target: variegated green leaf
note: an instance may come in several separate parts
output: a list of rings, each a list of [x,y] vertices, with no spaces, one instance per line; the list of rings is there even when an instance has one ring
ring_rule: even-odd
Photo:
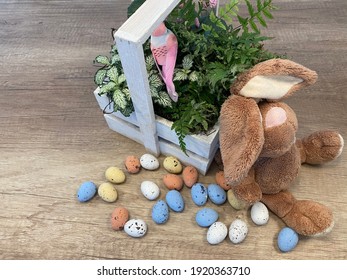
[[[187,70],[190,69],[193,65],[193,61],[190,55],[186,55],[183,59],[182,64],[183,68]]]
[[[110,63],[109,58],[106,56],[102,55],[98,55],[95,59],[94,62],[99,63],[105,65],[109,65]]]
[[[149,79],[149,84],[154,87],[159,87],[163,85],[163,83],[159,75],[153,74],[151,75],[150,75],[148,79]]]
[[[162,91],[163,92],[160,92],[158,97],[159,98],[155,99],[155,102],[164,107],[170,107],[171,109],[172,105],[172,101],[168,94],[166,92]]]
[[[100,92],[101,94],[106,93],[108,93],[114,91],[116,89],[116,85],[115,83],[111,81],[112,82],[110,82],[106,84],[101,86],[100,88]]]
[[[188,76],[186,72],[182,70],[183,71],[177,71],[175,75],[174,74],[174,79],[172,80],[176,81],[180,81],[187,80],[188,78]]]
[[[126,81],[126,78],[124,74],[120,74],[122,75],[119,75],[118,80],[118,84],[120,85]]]
[[[94,80],[95,84],[99,85],[99,86],[103,84],[107,71],[108,70],[103,69],[99,69],[96,73],[94,77]]]
[[[112,67],[107,71],[107,75],[110,79],[112,81],[116,83],[118,83],[118,75],[119,77],[118,71],[116,67]]]
[[[198,81],[198,79],[199,77],[197,72],[195,71],[193,71],[189,76],[189,80],[193,82]]]
[[[127,101],[123,93],[120,89],[116,89],[118,90],[115,90],[113,94],[113,98],[112,98],[115,103],[119,108],[124,109],[126,107],[127,103]]]

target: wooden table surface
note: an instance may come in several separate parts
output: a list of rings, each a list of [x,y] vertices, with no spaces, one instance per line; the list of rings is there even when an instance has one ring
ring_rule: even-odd
[[[321,238],[302,238],[294,251],[282,254],[276,247],[276,235],[285,224],[271,213],[267,226],[256,226],[251,222],[249,210],[235,211],[227,203],[220,207],[207,203],[220,213],[220,220],[229,225],[238,215],[249,223],[249,235],[242,244],[233,245],[228,239],[214,247],[206,242],[206,229],[200,228],[193,220],[198,207],[192,203],[187,187],[182,192],[186,201],[186,209],[182,214],[172,213],[167,224],[158,226],[149,218],[153,202],[148,201],[140,194],[139,187],[142,180],[152,180],[160,185],[162,199],[166,193],[161,180],[166,171],[162,168],[155,172],[142,170],[138,175],[127,176],[126,183],[118,186],[119,199],[114,203],[107,203],[96,197],[88,203],[78,203],[75,193],[82,182],[91,180],[98,184],[105,182],[104,171],[110,166],[122,167],[125,156],[131,154],[141,156],[145,151],[142,146],[108,129],[102,114],[92,93],[94,89],[93,76],[96,70],[91,61],[99,54],[108,54],[112,42],[110,29],[119,27],[126,20],[126,9],[131,0],[14,1],[0,0],[0,259],[347,259],[347,148],[338,160],[323,166],[303,166],[298,180],[292,190],[297,198],[317,200],[332,208],[335,216],[335,227],[329,235]],[[315,85],[292,97],[288,102],[296,112],[299,122],[299,137],[322,128],[337,128],[347,140],[346,93],[347,69],[347,2],[343,0],[327,1],[319,0],[274,0],[277,10],[265,34],[276,37],[265,44],[267,48],[280,53],[286,53],[288,57],[318,72],[319,80]],[[116,206],[128,207],[132,218],[142,218],[148,223],[149,231],[143,239],[130,238],[123,232],[115,232],[110,227],[110,214]],[[217,168],[214,164],[207,175],[199,177],[202,183],[213,183]]]

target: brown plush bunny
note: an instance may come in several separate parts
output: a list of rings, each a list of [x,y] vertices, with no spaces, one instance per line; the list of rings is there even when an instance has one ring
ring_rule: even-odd
[[[317,76],[315,72],[289,60],[279,59],[272,59],[258,64],[248,71],[239,75],[231,87],[232,96],[228,98],[222,106],[220,120],[220,148],[222,160],[224,167],[224,174],[227,185],[231,187],[235,197],[241,202],[251,205],[258,201],[262,201],[273,212],[281,218],[290,227],[300,234],[309,236],[325,234],[331,230],[334,224],[332,212],[325,205],[309,200],[296,200],[291,193],[287,190],[297,176],[302,163],[315,164],[321,164],[336,159],[342,152],[344,140],[338,132],[327,130],[316,132],[302,139],[296,139],[295,135],[298,125],[295,113],[287,104],[278,101],[286,98],[299,89],[315,83]]]

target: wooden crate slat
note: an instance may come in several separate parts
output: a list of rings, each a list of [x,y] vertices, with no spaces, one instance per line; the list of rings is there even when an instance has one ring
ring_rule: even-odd
[[[201,174],[206,175],[207,172],[209,167],[213,160],[213,157],[209,158],[204,158],[197,155],[193,153],[188,151],[187,154],[190,156],[186,156],[181,150],[180,147],[163,139],[159,138],[159,143],[162,154],[169,156],[173,155],[180,160],[183,164],[188,165],[193,165]]]
[[[143,144],[143,138],[141,133],[138,127],[128,122],[109,114],[104,114],[104,117],[110,129],[116,132],[141,144]]]
[[[205,158],[209,158],[212,154],[214,146],[218,145],[218,136],[219,130],[217,125],[213,132],[209,135],[200,134],[198,135],[192,134],[194,135],[187,135],[184,140],[187,150]],[[156,115],[157,132],[159,137],[167,140],[179,146],[178,138],[174,130],[171,129],[172,122]]]
[[[137,119],[139,124],[143,139],[143,144],[148,151],[157,156],[160,154],[159,145],[157,137],[154,112],[153,106],[145,63],[142,45],[138,45],[118,38],[116,38],[117,46],[123,68],[131,95]]]
[[[115,37],[121,38],[124,40],[136,43],[137,44],[142,44],[148,39],[150,35],[153,31],[170,13],[177,5],[181,0],[147,0],[115,33]]]

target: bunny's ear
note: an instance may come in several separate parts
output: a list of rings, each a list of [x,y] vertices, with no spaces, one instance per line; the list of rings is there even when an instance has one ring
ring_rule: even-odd
[[[260,154],[264,141],[264,137],[262,123],[262,118],[257,103],[252,99],[245,98],[240,96],[233,95],[226,100],[221,108],[220,121],[220,148],[224,169],[225,178],[228,185],[235,186],[239,184],[247,175],[250,169]]]
[[[317,79],[317,73],[301,65],[289,60],[281,59],[272,59],[260,63],[256,65],[248,71],[241,73],[231,87],[231,92],[236,95],[240,95],[246,97],[258,98],[270,100],[279,100],[289,96],[296,91],[302,88],[315,83]]]

